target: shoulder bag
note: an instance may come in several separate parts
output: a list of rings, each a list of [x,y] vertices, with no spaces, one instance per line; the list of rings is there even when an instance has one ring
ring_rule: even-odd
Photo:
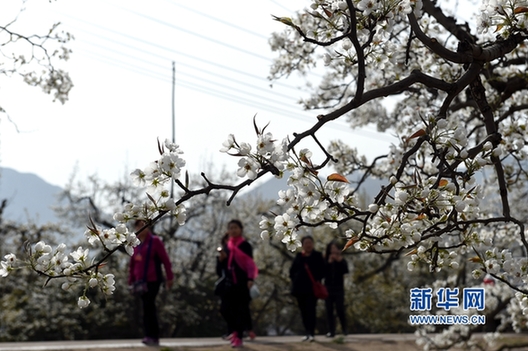
[[[308,275],[312,283],[313,292],[316,298],[324,300],[328,298],[328,292],[325,286],[320,282],[315,280],[307,264],[305,263],[304,265]]]

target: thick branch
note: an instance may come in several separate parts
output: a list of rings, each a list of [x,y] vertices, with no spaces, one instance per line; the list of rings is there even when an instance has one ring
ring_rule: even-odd
[[[470,63],[474,61],[490,62],[501,57],[515,49],[518,45],[526,39],[523,35],[519,33],[512,35],[505,40],[500,40],[485,49],[478,45],[471,44],[470,42],[463,42],[464,46],[464,50],[459,52],[452,51],[446,48],[434,38],[430,38],[422,31],[416,18],[412,12],[408,16],[411,27],[419,40],[434,53],[447,60],[454,63]]]
[[[417,70],[413,70],[407,78],[405,78],[400,81],[387,86],[368,91],[364,93],[360,101],[355,98],[345,105],[325,115],[318,116],[319,120],[311,129],[296,135],[295,139],[290,143],[288,149],[290,150],[303,139],[308,136],[314,134],[324,125],[330,121],[337,119],[345,114],[369,101],[373,100],[377,98],[400,94],[412,85],[416,83],[421,83],[429,87],[432,87],[447,92],[453,89],[455,85],[427,75]]]
[[[464,41],[474,43],[476,42],[476,38],[470,34],[470,30],[466,22],[466,26],[457,25],[456,20],[452,17],[447,17],[444,13],[440,8],[435,6],[431,0],[423,0],[423,10],[430,15],[436,19],[438,23],[451,33],[460,41]]]
[[[418,39],[427,47],[436,54],[441,57],[451,62],[456,63],[470,63],[473,61],[473,57],[467,53],[460,53],[452,51],[446,48],[441,44],[434,38],[430,38],[424,33],[420,27],[414,14],[410,13],[408,16],[409,22],[413,31]]]
[[[448,96],[445,99],[440,109],[439,113],[440,117],[445,117],[448,109],[451,103],[456,96],[461,92],[473,81],[477,78],[483,66],[479,63],[474,62],[470,66],[466,73],[455,83],[453,85],[453,89],[448,92]]]
[[[486,130],[488,135],[493,135],[497,134],[497,127],[494,120],[493,113],[487,101],[485,94],[485,90],[479,77],[477,76],[470,86],[472,94],[477,104],[484,119]],[[503,215],[506,217],[510,217],[510,210],[505,176],[500,159],[496,156],[491,155],[491,159],[495,167],[503,209]]]

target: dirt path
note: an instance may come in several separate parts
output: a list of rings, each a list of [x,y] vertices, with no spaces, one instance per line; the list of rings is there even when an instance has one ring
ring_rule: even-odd
[[[239,350],[258,351],[416,351],[421,350],[415,342],[415,336],[411,334],[356,334],[345,337],[338,337],[331,339],[320,336],[316,336],[316,342],[310,343],[300,342],[301,336],[259,337],[254,341],[245,341],[244,347]],[[74,341],[34,342],[0,343],[0,351],[137,351],[141,350],[172,351],[224,351],[233,350],[227,341],[223,341],[219,338],[176,338],[174,339],[161,339],[161,347],[146,347],[138,340],[108,340]],[[528,334],[502,334],[502,340],[495,346],[490,348],[486,347],[482,350],[494,351],[503,350],[528,351]],[[505,345],[510,347],[500,348]]]

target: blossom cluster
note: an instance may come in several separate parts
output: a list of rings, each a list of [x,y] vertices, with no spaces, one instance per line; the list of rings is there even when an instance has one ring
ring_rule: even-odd
[[[512,34],[519,31],[526,31],[528,28],[528,4],[522,0],[483,0],[477,19],[477,29],[478,33],[486,33],[489,31],[497,32],[504,37],[507,37]]]
[[[34,72],[25,73],[23,76],[26,83],[32,86],[39,86],[47,94],[53,94],[54,100],[58,100],[64,104],[68,99],[68,95],[73,85],[73,83],[68,73],[60,69],[51,70],[42,76]]]
[[[240,177],[246,177],[252,180],[256,179],[258,172],[267,166],[271,166],[275,168],[277,172],[281,172],[285,169],[288,158],[288,149],[287,151],[288,139],[283,139],[281,143],[277,143],[272,134],[259,131],[257,134],[257,141],[255,150],[253,153],[251,144],[244,142],[238,143],[233,134],[230,134],[220,150],[220,152],[227,153],[233,156],[239,156],[241,157],[238,163],[239,168],[236,174]]]
[[[107,295],[111,295],[115,289],[114,274],[108,274],[104,275],[95,268],[91,267],[93,263],[89,255],[89,249],[84,249],[80,246],[74,251],[68,254],[66,251],[66,244],[60,244],[53,250],[51,246],[42,241],[39,241],[29,249],[28,261],[18,260],[14,254],[9,254],[4,257],[5,261],[1,261],[0,277],[6,277],[12,270],[29,267],[38,273],[51,278],[56,277],[62,277],[67,280],[61,285],[64,290],[68,290],[73,286],[84,283],[85,288],[83,295],[79,297],[78,306],[81,308],[87,307],[90,302],[85,293],[88,288],[93,288],[98,287],[100,291]],[[135,238],[133,232],[131,236]]]
[[[272,220],[264,215],[259,225],[262,230],[261,237],[268,240],[271,236],[279,237],[289,250],[294,251],[301,246],[300,238],[297,229],[299,224],[325,224],[332,228],[337,228],[339,222],[347,217],[350,206],[355,205],[356,200],[355,196],[350,195],[350,188],[344,179],[334,180],[330,177],[325,182],[301,165],[294,167],[288,180],[289,189],[279,191],[277,203],[285,209],[284,213],[276,216]]]
[[[289,189],[279,191],[277,203],[285,208],[285,212],[272,220],[264,216],[259,226],[263,230],[261,236],[264,240],[274,235],[280,238],[286,245],[288,249],[294,251],[301,246],[297,228],[301,222],[307,224],[324,223],[335,229],[338,224],[348,213],[345,207],[354,204],[356,200],[354,196],[349,196],[350,191],[347,180],[341,176],[329,176],[325,182],[320,178],[311,161],[312,152],[306,148],[301,150],[297,153],[293,150],[289,152],[286,138],[280,143],[276,143],[275,139],[271,133],[258,130],[255,150],[253,153],[251,144],[246,142],[237,142],[235,136],[230,134],[220,150],[233,156],[241,157],[237,173],[238,177],[246,177],[254,180],[259,171],[270,165],[277,171],[277,176],[282,177],[285,171],[290,173],[288,180]]]
[[[119,212],[114,215],[114,220],[122,223],[126,223],[132,220],[139,219],[149,220],[155,217],[161,213],[167,212],[177,220],[180,225],[184,224],[186,220],[186,209],[183,204],[177,205],[175,199],[171,197],[171,193],[170,184],[180,178],[182,170],[186,163],[181,156],[183,152],[178,145],[166,139],[163,146],[159,145],[160,151],[160,158],[152,163],[147,167],[143,169],[136,169],[131,174],[135,186],[147,188],[148,200],[141,204],[137,204],[129,203],[124,206],[123,212]]]
[[[357,200],[355,196],[350,195],[350,189],[346,179],[329,177],[324,181],[306,167],[302,162],[291,170],[291,174],[288,179],[289,189],[279,191],[277,203],[285,209],[284,213],[276,216],[272,221],[264,216],[260,224],[262,231],[261,236],[264,240],[274,235],[279,237],[289,250],[294,251],[301,246],[297,228],[300,223],[309,224],[325,224],[335,229],[341,220],[345,219],[349,213],[350,207],[355,205]],[[306,149],[301,152],[308,161],[311,153]]]
[[[528,283],[528,258],[524,257],[514,257],[514,256],[510,249],[503,249],[499,251],[499,248],[493,247],[485,251],[481,259],[483,267],[480,269],[475,269],[471,274],[476,278],[480,278],[484,272],[486,272],[504,280],[516,286]],[[528,309],[523,309],[523,313],[528,313]]]
[[[288,179],[289,189],[280,191],[277,203],[287,209],[285,213],[276,216],[272,222],[266,217],[260,222],[261,236],[264,239],[274,235],[280,238],[290,251],[294,251],[301,246],[300,239],[296,228],[301,222],[313,224],[318,223],[325,223],[335,229],[338,222],[346,217],[346,211],[340,205],[354,203],[355,198],[349,195],[350,190],[344,179],[322,181],[314,170],[311,160],[312,154],[308,149],[301,149],[298,155],[294,152],[289,153],[287,147],[287,138],[283,139],[281,143],[277,143],[272,134],[258,131],[255,152],[252,152],[251,143],[243,142],[238,143],[234,135],[230,134],[220,150],[233,156],[242,157],[238,163],[239,168],[237,172],[237,176],[252,179],[257,177],[258,172],[268,166],[274,167],[278,172],[277,176],[282,176],[286,170],[291,173]]]
[[[180,156],[182,152],[177,145],[166,140],[163,145],[159,145],[161,157],[144,170],[135,170],[131,175],[136,186],[147,187],[147,200],[142,204],[127,203],[122,212],[114,213],[114,220],[120,223],[114,228],[102,229],[98,228],[92,223],[85,232],[85,238],[91,246],[96,248],[101,247],[104,252],[111,253],[120,247],[124,248],[129,255],[133,255],[134,247],[141,244],[135,233],[128,230],[127,223],[132,220],[141,219],[148,222],[158,216],[168,213],[176,218],[179,224],[184,225],[186,218],[186,208],[182,205],[176,205],[174,199],[170,197],[168,185],[179,178],[185,162]],[[114,275],[110,273],[104,274],[100,272],[104,265],[102,260],[90,255],[90,250],[79,247],[71,253],[67,253],[65,244],[58,245],[54,251],[50,245],[41,241],[28,249],[27,260],[19,259],[12,253],[4,256],[4,260],[0,262],[0,277],[6,277],[14,270],[20,268],[31,268],[36,272],[49,278],[65,278],[62,289],[69,290],[78,286],[84,286],[83,292],[78,301],[78,307],[83,308],[90,304],[90,300],[86,295],[86,291],[91,288],[97,288],[106,295],[111,295],[115,289]]]
[[[108,251],[113,250],[119,246],[123,247],[129,255],[133,254],[134,247],[140,243],[134,232],[130,232],[126,226],[122,223],[113,228],[105,229],[101,230],[97,228],[90,228],[85,231],[85,236],[88,242],[93,246],[100,244]]]
[[[442,180],[438,183],[436,178],[432,177],[419,182],[405,183],[394,178],[390,179],[395,188],[393,201],[385,204],[370,204],[369,209],[373,214],[367,226],[365,232],[354,245],[357,250],[396,250],[400,248],[412,247],[421,242],[428,240],[442,246],[450,246],[451,237],[438,237],[430,228],[440,225],[447,225],[449,221],[449,216],[457,214],[466,219],[472,219],[479,210],[478,187],[473,184],[474,180],[467,183],[468,188],[462,187],[446,180]],[[443,254],[433,256],[429,247],[420,246],[413,256],[408,267],[412,269],[419,260],[434,264],[436,269],[447,265],[452,267],[457,264],[452,260],[456,257],[447,252],[444,263]]]

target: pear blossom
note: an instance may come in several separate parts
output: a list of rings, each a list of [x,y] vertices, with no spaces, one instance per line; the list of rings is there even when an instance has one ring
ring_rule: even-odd
[[[41,241],[40,241],[36,243],[34,247],[34,250],[37,255],[41,255],[43,254],[45,255],[51,253],[52,249],[50,245],[45,244],[45,242]]]
[[[294,228],[296,224],[296,221],[287,214],[285,213],[286,214],[276,216],[274,222],[275,220],[275,224],[274,226],[275,230],[279,232],[288,231]]]
[[[11,267],[8,263],[4,261],[0,261],[0,277],[5,277],[9,274]]]
[[[257,139],[257,147],[256,149],[258,154],[263,155],[265,155],[274,151],[275,149],[274,141],[273,137],[271,133],[267,133],[263,135],[259,135]]]
[[[159,160],[158,163],[161,170],[163,172],[167,175],[175,179],[179,178],[181,173],[181,169],[185,166],[185,161],[179,157],[177,153],[164,153]]]
[[[89,282],[88,283],[91,288],[96,287],[98,284],[98,280],[95,278],[90,278]]]
[[[144,187],[146,184],[146,180],[147,176],[146,173],[139,169],[136,169],[131,173],[132,179],[134,185],[140,187]]]
[[[350,190],[347,184],[345,183],[338,182],[332,181],[333,182],[328,182],[325,186],[325,190],[328,194],[330,198],[334,201],[338,203],[342,203],[345,201],[345,197],[349,194]]]
[[[290,188],[286,190],[280,190],[278,193],[279,199],[277,200],[277,204],[283,206],[287,206],[292,202],[293,202],[295,197],[293,189]]]
[[[240,177],[245,177],[247,176],[250,180],[256,179],[259,167],[258,163],[257,163],[251,158],[241,158],[239,162],[238,163],[239,169],[236,174]]]
[[[378,211],[379,207],[377,204],[370,204],[368,207],[369,212],[374,213],[376,213]]]
[[[239,153],[240,155],[244,156],[248,156],[251,152],[252,147],[251,146],[249,143],[243,142],[241,144],[240,142]]]
[[[106,274],[102,279],[102,285],[101,290],[107,295],[112,295],[115,290],[115,276],[112,274]]]
[[[262,216],[262,218],[260,222],[259,223],[259,228],[262,229],[261,236],[262,239],[269,239],[274,231],[274,221],[270,220],[267,216]]]
[[[78,307],[82,309],[82,308],[86,308],[90,303],[90,300],[85,296],[80,296],[78,300]]]
[[[84,264],[87,260],[88,259],[89,249],[82,250],[84,249],[82,247],[78,247],[78,249],[70,254],[70,255],[73,259],[75,262],[82,263]]]
[[[220,150],[220,152],[226,153],[227,152],[234,148],[236,143],[235,142],[234,136],[233,134],[229,134],[228,137],[228,139],[222,143],[222,147]]]
[[[378,0],[361,0],[357,5],[358,10],[364,11],[363,12],[363,16],[367,16],[373,12],[374,11],[378,9],[379,3],[378,5]]]
[[[6,255],[5,254],[4,258],[7,264],[11,266],[13,266],[17,260],[16,255],[11,253]]]
[[[320,201],[321,195],[316,186],[313,182],[307,181],[302,183],[301,183],[298,189],[298,196],[303,199],[303,202],[308,205],[315,205]]]
[[[291,251],[294,251],[301,247],[302,245],[297,233],[294,232],[289,234],[285,235],[281,241],[286,244],[287,249]]]

